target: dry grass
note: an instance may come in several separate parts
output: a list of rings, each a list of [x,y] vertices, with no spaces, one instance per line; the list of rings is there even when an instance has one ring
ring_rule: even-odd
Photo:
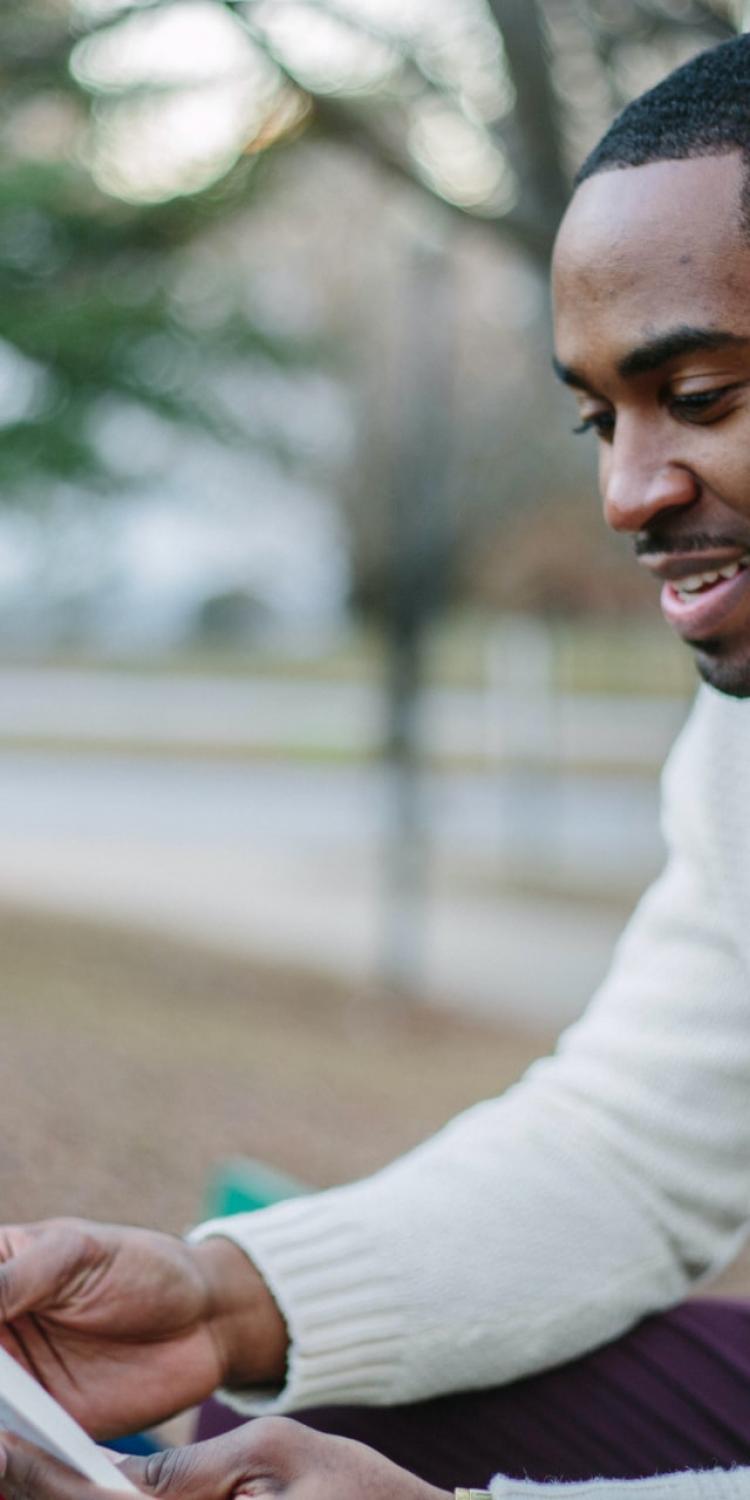
[[[163,938],[20,912],[0,911],[0,949],[3,955],[3,1001],[0,1019],[0,1218],[6,1222],[69,1212],[179,1230],[199,1216],[202,1192],[212,1165],[226,1155],[256,1155],[321,1187],[369,1171],[425,1136],[463,1106],[505,1088],[550,1039],[529,1037],[419,1009],[405,1015],[387,996],[357,995],[335,981],[219,955]]]

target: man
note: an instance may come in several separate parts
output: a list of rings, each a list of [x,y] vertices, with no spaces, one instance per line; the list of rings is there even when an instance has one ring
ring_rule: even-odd
[[[619,945],[612,972],[583,1021],[510,1093],[467,1112],[433,1140],[368,1181],[201,1228],[188,1245],[143,1231],[63,1224],[6,1230],[0,1242],[3,1341],[97,1435],[142,1425],[201,1399],[222,1383],[240,1411],[305,1411],[302,1424],[271,1418],[131,1471],[141,1487],[184,1499],[285,1493],[293,1500],[434,1500],[455,1484],[492,1483],[495,1500],[537,1493],[534,1480],[575,1479],[588,1494],[626,1500],[634,1479],[651,1475],[649,1500],[750,1496],[750,1309],[738,1303],[682,1302],[690,1286],[730,1258],[750,1213],[750,705],[750,628],[750,37],[703,54],[625,110],[583,168],[555,253],[556,368],[579,400],[581,428],[597,433],[604,509],[609,524],[632,535],[639,558],[661,580],[663,613],[691,647],[707,687],[672,757],[664,786],[669,862]],[[0,1446],[5,1496],[84,1500],[91,1487],[11,1439]]]

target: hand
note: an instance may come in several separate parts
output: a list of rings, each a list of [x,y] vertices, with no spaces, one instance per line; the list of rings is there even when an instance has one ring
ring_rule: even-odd
[[[0,1228],[0,1341],[90,1433],[100,1437],[149,1426],[206,1398],[219,1384],[262,1384],[283,1378],[287,1339],[282,1316],[252,1262],[230,1240],[218,1237],[193,1246],[166,1234],[63,1218],[31,1226]]]
[[[121,1469],[146,1494],[169,1500],[259,1500],[263,1497],[287,1500],[393,1500],[452,1500],[451,1494],[431,1486],[359,1442],[317,1433],[288,1418],[260,1418],[219,1438],[188,1447],[168,1449],[147,1459],[126,1459]],[[122,1500],[122,1495],[99,1489],[55,1460],[14,1436],[1,1434],[0,1449],[6,1452],[5,1472],[0,1459],[0,1484],[6,1500]]]

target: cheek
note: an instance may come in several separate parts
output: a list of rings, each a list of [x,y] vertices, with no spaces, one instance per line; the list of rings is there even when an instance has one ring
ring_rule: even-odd
[[[598,445],[597,466],[598,490],[600,498],[603,502],[606,495],[609,474],[611,466],[612,448],[606,444],[600,441]]]
[[[706,482],[713,494],[731,511],[746,518],[750,518],[750,459],[742,469],[729,471],[725,469],[720,473],[706,477]]]
[[[750,419],[744,425],[745,430],[742,436],[737,432],[733,433],[731,441],[717,430],[710,443],[701,444],[695,454],[692,466],[707,494],[714,497],[731,509],[746,516],[750,514]]]

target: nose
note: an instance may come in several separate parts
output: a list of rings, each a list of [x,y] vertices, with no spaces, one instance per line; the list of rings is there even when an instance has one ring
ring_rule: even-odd
[[[643,431],[635,428],[629,431],[619,424],[609,447],[603,449],[600,479],[605,518],[610,527],[618,532],[638,532],[648,527],[666,511],[681,509],[693,503],[698,497],[700,488],[699,481],[689,466],[666,454],[662,445],[653,443]]]

